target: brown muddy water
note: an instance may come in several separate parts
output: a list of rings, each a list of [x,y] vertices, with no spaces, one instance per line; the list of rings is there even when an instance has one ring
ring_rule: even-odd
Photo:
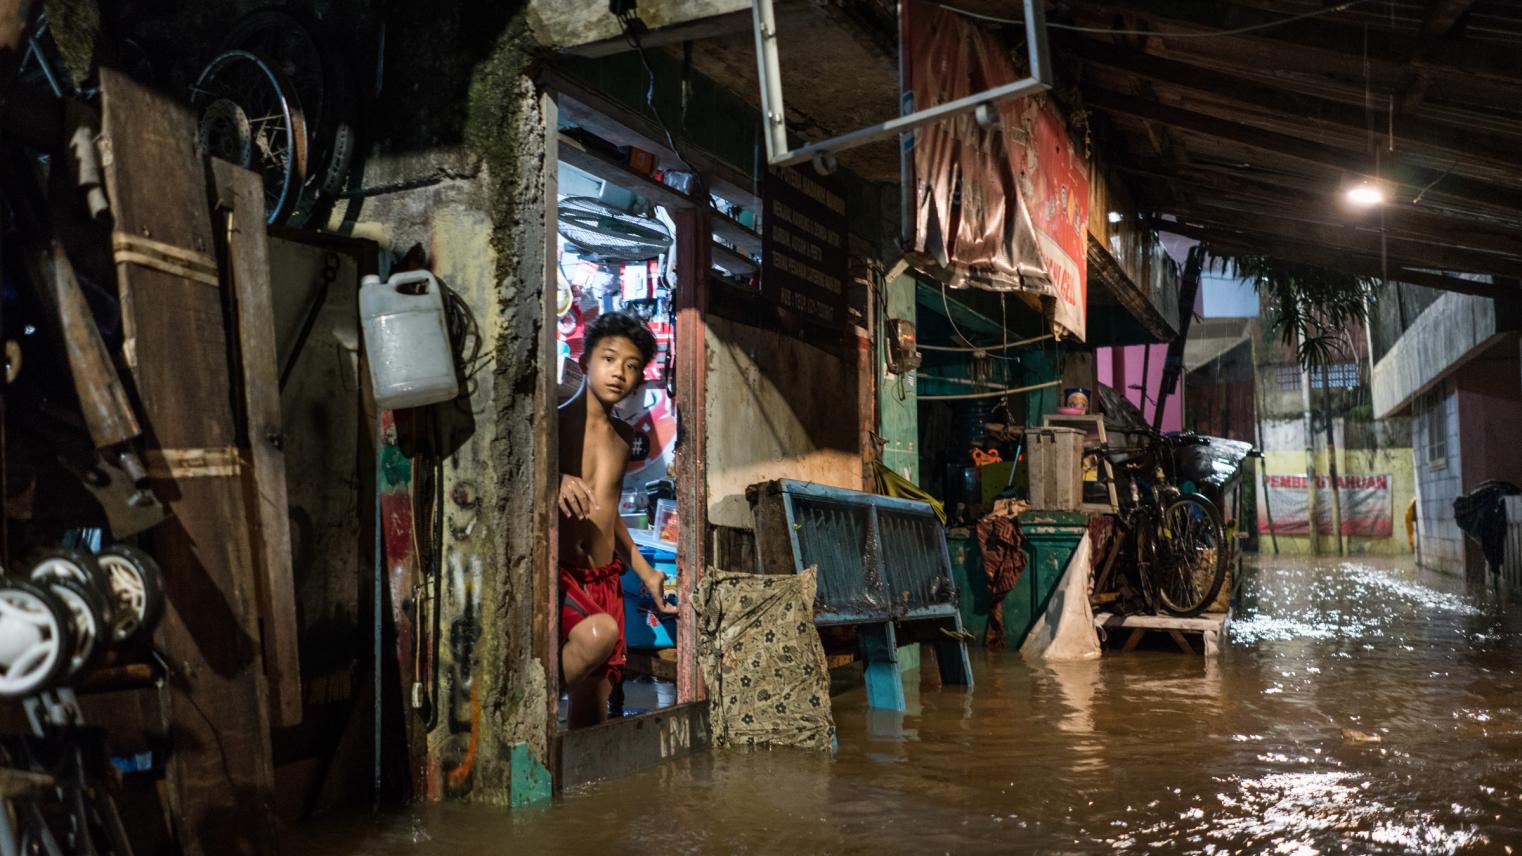
[[[860,686],[834,697],[840,751],[833,757],[786,752],[702,755],[638,775],[581,788],[542,806],[511,811],[459,805],[421,807],[386,817],[330,818],[294,831],[284,852],[320,854],[628,853],[715,854],[1107,852],[1165,853],[1510,853],[1522,843],[1522,613],[1482,587],[1388,563],[1266,560],[1246,585],[1227,648],[1217,662],[1165,651],[1108,654],[1100,662],[1035,668],[1011,654],[975,656],[975,690],[920,688],[905,715],[869,713]]]

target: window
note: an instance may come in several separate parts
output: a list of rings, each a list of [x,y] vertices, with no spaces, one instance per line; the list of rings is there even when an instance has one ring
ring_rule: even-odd
[[[1413,404],[1413,418],[1420,437],[1416,451],[1419,463],[1423,463],[1433,470],[1446,467],[1448,438],[1447,433],[1447,398],[1445,386],[1441,385],[1433,390],[1418,397]]]
[[[1325,370],[1325,377],[1326,385],[1333,389],[1350,389],[1357,388],[1360,384],[1359,365],[1355,362],[1341,362],[1328,365]],[[1323,375],[1321,370],[1312,370],[1312,387],[1318,389],[1323,387]]]
[[[1329,384],[1331,389],[1354,389],[1362,385],[1358,362],[1342,362],[1330,364],[1326,368],[1325,382],[1320,367],[1310,370],[1311,388],[1318,390]],[[1279,366],[1276,370],[1276,380],[1279,390],[1288,392],[1300,390],[1302,371],[1299,366]]]

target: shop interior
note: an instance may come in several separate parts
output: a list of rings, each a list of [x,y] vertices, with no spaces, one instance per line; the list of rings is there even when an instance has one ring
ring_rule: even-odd
[[[674,365],[680,354],[676,338],[676,292],[685,277],[698,276],[685,270],[676,211],[693,205],[699,191],[692,172],[667,152],[650,152],[633,143],[631,132],[568,97],[561,97],[555,245],[558,401],[563,405],[584,391],[580,361],[586,328],[598,315],[618,310],[641,319],[656,337],[657,350],[638,389],[614,413],[634,430],[618,513],[645,559],[664,575],[667,602],[676,603],[680,569],[684,567],[679,546],[682,516],[676,489],[678,425]],[[609,718],[635,716],[672,707],[677,703],[677,661],[682,655],[676,617],[661,615],[635,572],[626,569],[622,579],[628,664],[609,701]],[[708,277],[744,289],[758,289],[760,244],[754,201],[742,203],[710,191],[708,200],[717,229],[710,247]],[[568,700],[562,689],[558,707],[558,727],[565,730]]]

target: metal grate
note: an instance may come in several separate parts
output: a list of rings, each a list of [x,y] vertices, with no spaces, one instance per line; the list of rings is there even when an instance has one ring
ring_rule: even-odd
[[[950,561],[942,526],[928,504],[801,482],[769,482],[756,498],[758,566],[774,568],[785,563],[795,572],[811,566],[818,568],[817,623],[845,623],[955,616],[956,592],[951,579]]]

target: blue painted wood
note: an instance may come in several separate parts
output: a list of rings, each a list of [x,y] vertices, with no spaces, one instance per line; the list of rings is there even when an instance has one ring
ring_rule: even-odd
[[[906,707],[901,675],[898,666],[896,635],[891,622],[861,624],[858,629],[858,640],[863,661],[868,707],[904,711]]]
[[[952,638],[942,634],[942,638],[934,643],[940,677],[943,685],[965,686],[970,688],[974,685],[970,661],[966,644],[959,638]],[[939,626],[959,636],[963,629],[959,614],[938,621]]]

